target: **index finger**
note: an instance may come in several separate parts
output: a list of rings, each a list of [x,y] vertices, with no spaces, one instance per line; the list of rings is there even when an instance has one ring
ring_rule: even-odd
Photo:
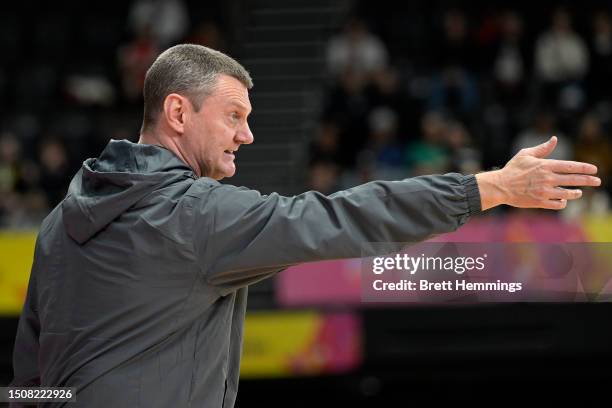
[[[550,170],[557,173],[589,174],[596,174],[598,170],[596,166],[592,164],[581,162],[573,161],[569,161],[549,159],[545,159],[545,167]]]

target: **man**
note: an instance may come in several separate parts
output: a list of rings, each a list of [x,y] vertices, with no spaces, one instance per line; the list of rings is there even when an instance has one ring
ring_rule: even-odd
[[[295,197],[263,196],[256,191],[220,184],[218,180],[235,174],[234,156],[242,145],[254,142],[247,121],[251,108],[247,92],[253,84],[244,68],[228,56],[201,46],[178,45],[162,53],[148,71],[144,89],[144,119],[139,143],[111,141],[98,159],[88,159],[72,181],[66,199],[42,222],[26,302],[20,320],[14,354],[15,386],[50,386],[77,387],[77,407],[232,407],[236,399],[247,286],[297,263],[324,259],[358,257],[367,242],[412,242],[457,229],[474,214],[497,205],[561,209],[581,191],[557,186],[599,185],[594,165],[545,160],[556,144],[555,138],[542,145],[522,151],[501,170],[467,176],[456,174],[429,176],[393,182],[374,182],[326,197],[313,191]]]

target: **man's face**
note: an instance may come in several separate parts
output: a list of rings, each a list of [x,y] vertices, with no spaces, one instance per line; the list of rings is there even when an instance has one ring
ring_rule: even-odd
[[[199,168],[200,175],[219,180],[225,177],[232,177],[237,169],[234,162],[236,152],[242,144],[250,144],[254,140],[246,119],[252,110],[248,95],[248,90],[238,79],[225,75],[219,75],[214,92],[203,101],[199,112],[192,111],[191,120],[185,123],[185,135],[189,153]]]

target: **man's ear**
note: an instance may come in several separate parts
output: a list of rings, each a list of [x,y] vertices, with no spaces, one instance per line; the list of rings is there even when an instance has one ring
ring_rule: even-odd
[[[188,102],[186,98],[176,93],[173,93],[166,96],[163,105],[163,109],[164,117],[169,126],[179,134],[183,134],[185,130],[185,121],[188,108]]]

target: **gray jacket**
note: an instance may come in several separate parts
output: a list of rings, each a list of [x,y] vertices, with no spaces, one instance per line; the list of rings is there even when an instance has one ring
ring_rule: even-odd
[[[14,353],[14,387],[35,385],[77,387],[77,402],[69,406],[90,407],[233,407],[236,398],[248,286],[297,263],[360,256],[365,242],[399,242],[423,240],[435,234],[454,231],[480,209],[480,198],[475,177],[456,174],[418,177],[402,181],[373,182],[327,196],[312,191],[289,198],[274,193],[266,196],[252,190],[221,184],[209,178],[199,178],[180,159],[162,147],[112,140],[98,159],[87,159],[72,181],[66,199],[44,220],[39,233],[26,301],[20,319]]]

